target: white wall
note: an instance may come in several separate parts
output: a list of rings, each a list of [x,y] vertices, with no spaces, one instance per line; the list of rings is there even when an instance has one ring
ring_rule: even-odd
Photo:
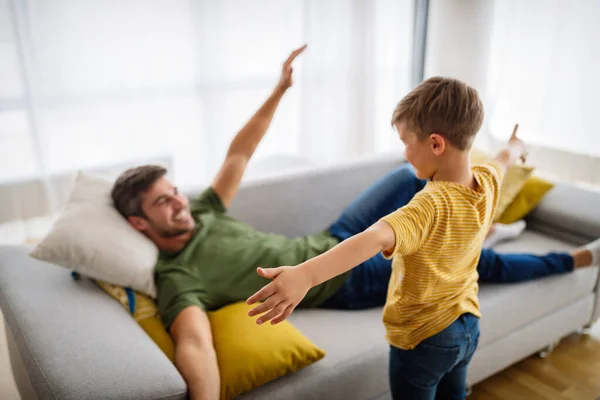
[[[477,89],[483,101],[487,103],[487,88],[486,88],[490,51],[489,51],[492,32],[493,12],[493,0],[430,0],[429,15],[425,61],[425,78],[442,75],[460,79]],[[491,145],[487,132],[486,121],[476,140],[476,146],[486,149]]]
[[[493,0],[430,0],[429,16],[425,65],[425,77],[440,75],[451,76],[465,81],[480,91],[484,96],[488,70],[489,50],[492,30]]]

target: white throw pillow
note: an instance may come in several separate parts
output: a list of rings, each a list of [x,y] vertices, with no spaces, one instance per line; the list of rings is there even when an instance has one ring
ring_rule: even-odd
[[[104,178],[81,172],[77,176],[71,196],[47,235],[30,254],[35,258],[74,270],[83,275],[117,285],[130,287],[155,298],[156,292],[153,274],[158,255],[158,250],[152,241],[136,230],[123,218],[113,206],[110,194],[113,182]]]

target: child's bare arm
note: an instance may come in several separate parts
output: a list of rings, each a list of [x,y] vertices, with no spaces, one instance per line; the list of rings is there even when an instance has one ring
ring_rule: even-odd
[[[329,251],[302,264],[298,267],[306,269],[308,274],[312,277],[312,286],[316,286],[326,281],[351,269],[381,252],[394,247],[396,240],[394,230],[386,223],[381,220],[360,234],[356,235],[341,243]]]
[[[518,129],[518,123],[514,128],[513,132],[505,148],[502,149],[493,159],[501,164],[505,172],[510,166],[515,164],[517,161],[521,160],[524,162],[527,156],[527,151],[525,145],[522,140],[518,138],[516,134]]]
[[[250,311],[248,315],[252,316],[267,312],[256,321],[260,324],[272,319],[273,325],[286,319],[305,296],[309,289],[351,269],[379,253],[395,246],[396,237],[394,231],[387,223],[380,221],[363,232],[344,241],[325,253],[295,267],[283,267],[268,269],[259,268],[258,272],[261,276],[274,280],[247,300],[248,305],[265,300],[265,302]]]

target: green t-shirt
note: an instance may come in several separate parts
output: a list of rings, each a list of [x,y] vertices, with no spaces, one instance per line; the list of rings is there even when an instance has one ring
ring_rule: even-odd
[[[191,201],[191,212],[196,222],[196,232],[186,246],[176,254],[160,254],[155,273],[158,295],[158,304],[161,315],[166,325],[170,326],[178,313],[188,306],[196,305],[208,312],[232,303],[245,300],[270,281],[259,276],[255,271],[258,266],[266,268],[296,265],[325,252],[340,242],[327,232],[291,239],[281,235],[263,233],[227,215],[226,210],[215,190],[210,187],[198,198]],[[306,307],[316,307],[333,295],[342,285],[348,274],[343,274],[310,290],[300,305]]]

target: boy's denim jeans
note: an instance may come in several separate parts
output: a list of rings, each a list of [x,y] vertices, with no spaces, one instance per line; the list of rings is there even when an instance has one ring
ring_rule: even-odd
[[[393,400],[406,399],[415,400],[462,399],[466,397],[466,382],[468,365],[477,347],[479,336],[479,318],[469,313],[462,315],[446,329],[439,333],[426,339],[411,350],[404,350],[391,346],[389,361],[389,380]]]

